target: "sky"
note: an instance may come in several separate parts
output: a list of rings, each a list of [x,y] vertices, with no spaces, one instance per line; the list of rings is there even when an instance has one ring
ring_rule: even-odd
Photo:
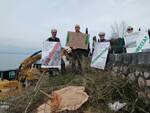
[[[74,31],[74,25],[78,23],[81,27],[81,31],[85,33],[85,28],[88,27],[90,36],[98,35],[99,32],[106,32],[106,37],[109,38],[111,33],[111,27],[115,22],[119,23],[123,21],[128,25],[132,25],[136,31],[139,27],[142,29],[146,29],[150,28],[150,0],[0,0],[0,48],[4,46],[11,46],[23,48],[42,48],[42,42],[48,38],[52,34],[50,32],[51,28],[55,28],[59,31],[57,35],[61,40],[63,47],[65,44],[67,31]]]

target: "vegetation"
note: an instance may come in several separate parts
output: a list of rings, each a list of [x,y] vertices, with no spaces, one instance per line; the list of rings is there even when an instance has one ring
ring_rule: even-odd
[[[70,112],[68,111],[62,112],[65,113],[115,113],[108,107],[108,103],[112,103],[116,101],[123,102],[127,103],[127,105],[117,113],[149,113],[149,107],[148,109],[149,102],[141,98],[139,98],[137,92],[138,90],[135,83],[130,83],[126,78],[122,78],[121,75],[117,75],[109,71],[90,70],[86,70],[86,72],[82,75],[75,75],[71,73],[70,73],[63,75],[58,75],[54,77],[49,78],[46,74],[41,82],[40,90],[41,89],[45,91],[45,92],[50,93],[54,90],[62,88],[66,86],[73,85],[81,86],[85,86],[86,90],[90,97],[89,99],[79,110]],[[9,110],[10,112],[8,113],[23,113],[27,104],[28,104],[29,100],[29,99],[33,93],[33,87],[29,87],[20,97],[18,97],[14,100],[13,100]],[[28,111],[28,113],[35,113],[37,107],[41,104],[45,102],[48,98],[39,92],[38,92],[31,105]]]

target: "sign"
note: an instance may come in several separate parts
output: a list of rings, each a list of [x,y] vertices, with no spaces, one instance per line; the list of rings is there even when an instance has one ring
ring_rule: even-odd
[[[147,33],[143,33],[139,34],[139,37],[137,39],[137,47],[135,49],[136,54],[138,52],[142,52],[143,50],[150,49],[150,44],[149,37]]]
[[[125,39],[125,45],[127,48],[136,47],[136,40],[139,35],[139,33],[137,32],[135,33],[129,34],[125,36],[124,41]]]
[[[109,42],[102,42],[100,43],[96,43],[94,52],[91,63],[91,67],[98,68],[99,69],[103,69],[104,71],[105,68],[107,57],[110,44]]]
[[[72,47],[74,49],[80,48],[81,49],[88,49],[89,39],[89,35],[85,34],[80,32],[81,33],[72,32],[68,32],[67,37],[66,47],[67,46]]]
[[[134,53],[141,52],[146,49],[150,49],[149,37],[147,32],[141,33],[143,32],[135,32],[137,33],[133,33],[129,35],[125,36],[124,40],[125,38],[125,46],[128,54],[129,53]]]
[[[51,42],[45,41],[47,42],[44,42],[42,50],[42,61],[41,59],[42,63],[42,68],[61,68],[61,46],[60,42]]]

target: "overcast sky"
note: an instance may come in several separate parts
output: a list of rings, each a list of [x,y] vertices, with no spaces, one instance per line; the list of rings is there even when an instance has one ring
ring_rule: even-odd
[[[89,32],[91,36],[96,35],[101,31],[107,32],[107,37],[109,37],[111,30],[110,26],[115,22],[121,23],[119,22],[124,21],[129,25],[133,26],[137,30],[139,26],[143,29],[150,28],[150,0],[0,0],[0,47],[4,45],[11,45],[20,47],[31,48],[40,48],[43,41],[49,37],[51,28],[58,28],[58,38],[59,36],[64,46],[67,31],[74,31],[74,24],[80,24],[82,32],[85,32],[85,28],[87,27],[89,28]]]

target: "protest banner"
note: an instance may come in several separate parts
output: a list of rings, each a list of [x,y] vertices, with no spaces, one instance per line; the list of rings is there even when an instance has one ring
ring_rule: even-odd
[[[138,52],[142,52],[147,49],[150,49],[150,42],[149,37],[147,32],[143,33],[140,33],[138,38],[137,39],[137,46],[135,50],[136,54]]]
[[[42,50],[42,61],[41,59],[42,63],[42,68],[59,68],[60,70],[61,66],[61,46],[60,42],[51,42],[45,41],[47,42],[44,42]]]
[[[104,71],[105,67],[108,54],[109,46],[110,48],[110,43],[108,42],[103,42],[101,43],[96,43],[94,52],[91,63],[91,67],[98,68],[99,69],[103,69]]]
[[[126,50],[127,50],[127,53],[134,53],[141,52],[146,49],[150,49],[149,37],[147,32],[137,32],[135,33],[134,33],[127,35],[124,37]]]
[[[124,39],[125,41],[125,45],[127,53],[134,53],[135,49],[137,46],[137,41],[136,41],[139,35],[139,34],[137,31],[136,33],[132,33],[125,36]]]
[[[74,49],[78,49],[76,48],[83,49],[88,49],[89,39],[89,35],[83,33],[69,32],[68,31],[67,38],[66,46],[72,47]]]

